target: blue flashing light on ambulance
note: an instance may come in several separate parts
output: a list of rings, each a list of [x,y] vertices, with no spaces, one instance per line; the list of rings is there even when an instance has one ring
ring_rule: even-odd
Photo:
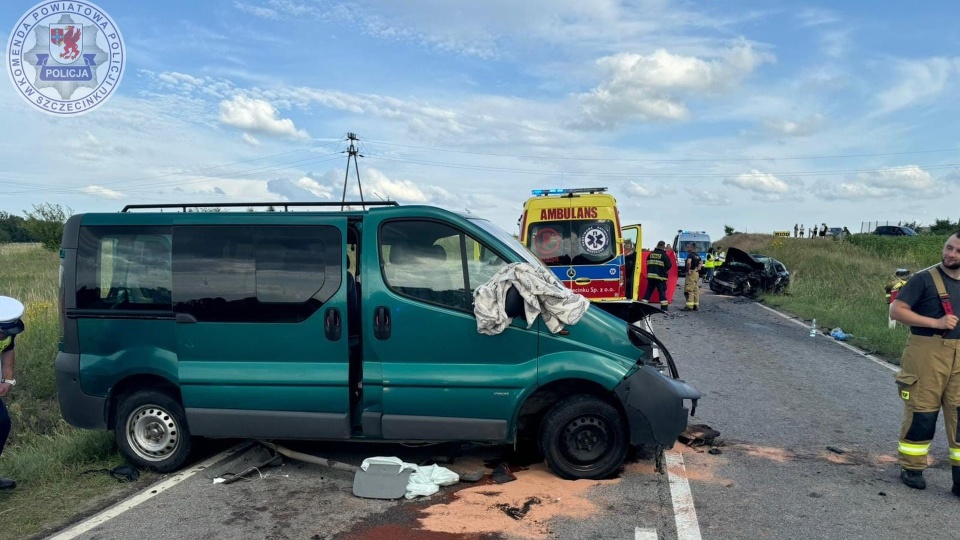
[[[680,229],[675,237],[672,244],[673,249],[676,254],[679,268],[678,269],[681,276],[686,274],[685,270],[687,255],[687,248],[689,244],[693,244],[696,251],[703,261],[706,261],[707,252],[711,246],[711,240],[708,234],[704,231],[694,231]]]

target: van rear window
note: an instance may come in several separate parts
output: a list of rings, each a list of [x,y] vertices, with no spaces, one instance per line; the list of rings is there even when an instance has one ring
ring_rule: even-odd
[[[331,226],[179,226],[174,228],[173,270],[174,310],[191,314],[201,321],[244,322],[299,322],[310,316],[338,290],[341,281],[342,253],[340,230]]]
[[[81,229],[78,254],[77,307],[81,309],[158,310],[192,314],[200,321],[243,322],[300,322],[309,317],[338,290],[341,284],[342,254],[340,230],[332,226],[197,226],[153,227],[129,226],[125,227],[85,227]]]
[[[172,269],[170,228],[159,227],[86,227],[81,229],[77,268],[77,307],[81,309],[166,310],[171,309]]]

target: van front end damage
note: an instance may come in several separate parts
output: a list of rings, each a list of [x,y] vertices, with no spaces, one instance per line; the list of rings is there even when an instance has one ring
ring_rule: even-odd
[[[693,409],[701,396],[700,392],[682,381],[665,376],[652,366],[642,364],[638,370],[626,378],[615,388],[614,392],[624,406],[629,423],[630,441],[632,445],[654,446],[668,448],[672,447],[678,436],[686,430],[690,410],[684,406],[684,400],[691,400]]]

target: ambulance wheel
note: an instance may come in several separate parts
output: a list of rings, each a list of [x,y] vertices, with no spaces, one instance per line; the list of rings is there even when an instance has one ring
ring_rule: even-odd
[[[620,413],[615,407],[596,397],[589,395],[574,395],[555,404],[546,414],[541,425],[540,440],[541,450],[549,467],[558,476],[565,479],[603,479],[615,474],[623,465],[628,449],[626,425]]]
[[[114,429],[116,441],[121,451],[135,466],[163,473],[174,471],[180,468],[186,460],[190,452],[192,443],[182,406],[178,401],[165,393],[152,390],[142,390],[123,396],[119,404]]]

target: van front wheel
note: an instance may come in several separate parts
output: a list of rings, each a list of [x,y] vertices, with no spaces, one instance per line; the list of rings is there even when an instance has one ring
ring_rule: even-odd
[[[627,437],[624,420],[616,408],[596,397],[588,395],[576,395],[561,401],[552,407],[545,416],[541,427],[540,442],[542,452],[548,464],[555,474],[566,479],[599,479],[606,478],[616,473],[623,464],[628,450]]]
[[[187,427],[183,408],[177,400],[164,393],[155,391],[139,391],[123,397],[118,407],[116,423],[114,429],[116,441],[123,454],[136,466],[159,472],[169,472],[179,469],[188,457],[191,449],[191,437]]]

